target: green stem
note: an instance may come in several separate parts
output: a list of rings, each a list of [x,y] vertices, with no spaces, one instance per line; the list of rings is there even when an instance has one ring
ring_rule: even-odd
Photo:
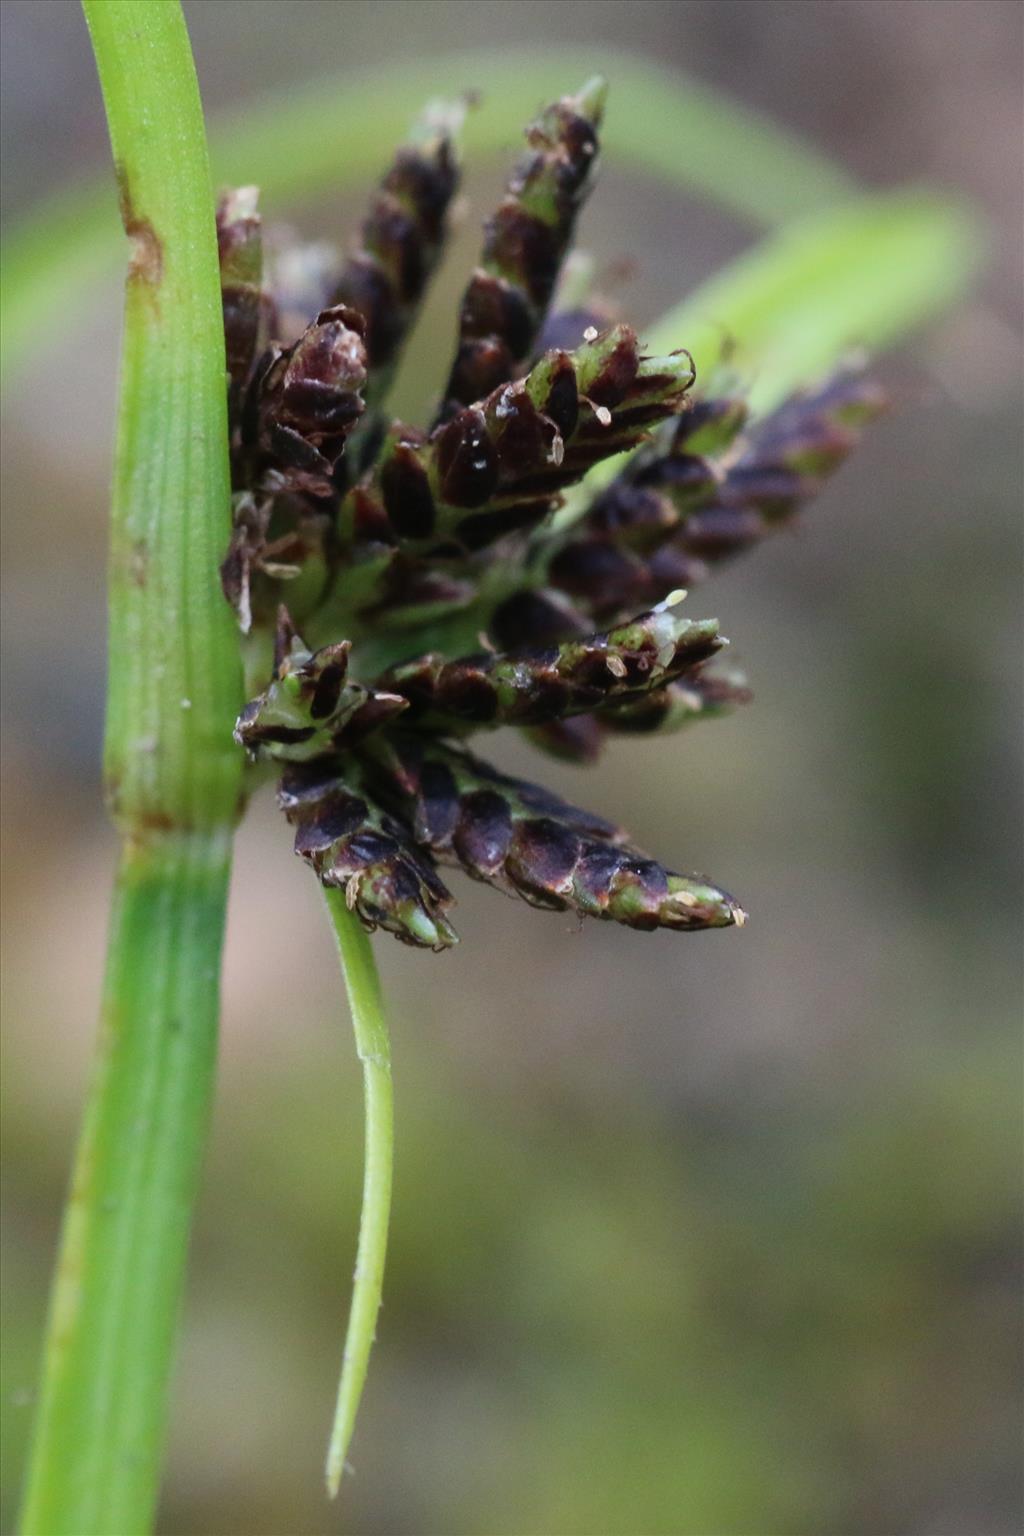
[[[223,337],[213,205],[200,100],[185,26],[177,0],[84,0],[104,95],[126,229],[134,247],[127,280],[115,474],[111,518],[109,664],[105,775],[110,807],[121,836],[98,1050],[65,1218],[44,1353],[43,1381],[23,1518],[25,1536],[132,1536],[152,1526],[166,1418],[166,1394],[183,1279],[190,1217],[207,1126],[216,1053],[218,985],[232,835],[241,789],[241,760],[230,734],[242,697],[238,644],[216,573],[230,523]]]
[[[354,1281],[336,1408],[326,1463],[326,1483],[331,1498],[337,1496],[366,1375],[381,1300],[391,1196],[393,1152],[393,1098],[389,1039],[379,981],[370,940],[358,917],[347,908],[344,892],[327,889],[325,895],[345,979],[359,1058],[363,1064],[365,1111],[365,1158],[362,1209]]]
[[[117,877],[99,1048],[67,1208],[49,1321],[43,1390],[23,1519],[24,1536],[125,1536],[150,1528],[157,1495],[165,1415],[165,1389],[178,1311],[192,1203],[208,1115],[215,1060],[218,970],[230,848],[229,837],[170,839],[141,854],[125,851]]]

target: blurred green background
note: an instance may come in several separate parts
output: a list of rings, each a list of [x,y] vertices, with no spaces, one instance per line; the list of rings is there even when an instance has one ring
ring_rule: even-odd
[[[334,70],[358,75],[393,58],[526,43],[621,48],[694,74],[799,132],[870,187],[929,179],[973,198],[995,233],[977,291],[924,341],[881,366],[902,400],[800,527],[727,572],[692,601],[720,617],[757,695],[750,710],[668,742],[620,741],[594,771],[551,767],[511,735],[492,755],[628,825],[671,863],[712,871],[752,912],[747,929],[691,939],[575,925],[460,882],[460,949],[440,958],[377,942],[393,1019],[398,1114],[397,1187],[380,1339],[340,1508],[323,1502],[320,1467],[340,1356],[361,1184],[361,1088],[332,950],[317,895],[268,799],[255,806],[239,837],[226,967],[221,1075],[184,1320],[161,1530],[177,1536],[354,1532],[410,1536],[791,1536],[1003,1536],[1019,1530],[1020,973],[1020,8],[1000,0],[693,0],[329,3],[185,0],[205,101],[214,112]],[[38,348],[4,396],[4,1241],[3,1530],[13,1526],[49,1273],[97,1010],[113,842],[100,802],[105,532],[120,304],[115,272],[70,315],[40,313]],[[3,0],[4,220],[12,226],[41,195],[108,169],[105,127],[83,22],[68,0]],[[642,326],[746,245],[753,232],[705,202],[684,199],[608,160],[580,233],[626,313]],[[450,316],[503,170],[495,160],[469,170],[464,224],[400,385],[398,408],[422,412],[447,357]],[[294,215],[303,232],[343,239],[359,201],[323,196]]]

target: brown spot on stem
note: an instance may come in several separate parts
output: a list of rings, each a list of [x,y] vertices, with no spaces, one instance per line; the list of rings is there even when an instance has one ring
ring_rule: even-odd
[[[151,221],[136,210],[133,203],[127,170],[123,162],[117,161],[115,167],[121,216],[125,231],[133,245],[127,276],[129,281],[143,282],[153,289],[159,287],[163,271],[163,245]]]
[[[160,810],[146,810],[139,816],[137,824],[139,829],[142,833],[158,832],[168,832],[185,829],[186,823],[178,821],[167,812]]]

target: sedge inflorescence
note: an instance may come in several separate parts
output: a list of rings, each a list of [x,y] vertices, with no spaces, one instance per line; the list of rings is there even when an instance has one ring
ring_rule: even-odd
[[[441,950],[456,941],[440,866],[452,865],[536,906],[613,920],[638,929],[705,929],[742,923],[739,903],[705,878],[671,870],[636,847],[622,830],[533,784],[503,774],[467,748],[468,737],[502,726],[519,726],[538,748],[574,761],[593,761],[609,733],[664,733],[729,710],[749,697],[744,679],[723,663],[718,621],[689,618],[681,598],[716,567],[789,521],[853,448],[861,425],[883,407],[880,391],[856,369],[846,369],[761,418],[751,417],[735,380],[705,390],[685,349],[654,357],[600,299],[560,296],[559,282],[580,208],[595,179],[605,87],[598,80],[547,108],[532,125],[461,302],[454,358],[427,430],[389,420],[383,408],[397,362],[443,248],[458,177],[458,108],[431,108],[379,184],[355,245],[344,259],[321,245],[264,247],[254,188],[225,193],[218,208],[234,486],[234,534],[221,576],[265,685],[240,716],[235,736],[254,758],[280,765],[279,801],[295,831],[295,849],[364,921],[412,944]],[[621,455],[618,471],[587,496],[588,472]]]

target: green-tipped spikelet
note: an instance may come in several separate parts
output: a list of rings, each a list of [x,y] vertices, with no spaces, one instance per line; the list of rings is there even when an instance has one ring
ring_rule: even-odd
[[[694,377],[690,356],[646,357],[632,329],[624,324],[587,338],[575,352],[549,351],[522,381],[507,383],[457,414],[428,437],[397,423],[384,441],[377,466],[346,498],[341,513],[342,532],[353,544],[382,542],[420,552],[472,553],[509,533],[533,527],[552,509],[561,490],[579,481],[596,462],[641,443],[650,428],[678,411]]]
[[[379,680],[380,687],[409,701],[409,722],[444,734],[507,725],[535,726],[615,705],[629,704],[665,687],[708,658],[724,644],[714,620],[692,621],[682,617],[679,602],[667,603],[607,633],[567,641],[551,649],[522,650],[505,654],[485,653],[449,661],[434,653],[394,668]]]
[[[527,130],[528,150],[513,172],[503,201],[487,225],[481,261],[464,294],[460,311],[458,346],[444,394],[441,420],[514,378],[531,355],[573,234],[577,214],[593,183],[599,151],[598,135],[607,89],[605,82],[595,77],[576,95],[552,104]]]
[[[746,916],[731,897],[701,878],[672,873],[628,843],[625,834],[606,821],[578,809],[538,786],[503,775],[468,753],[442,743],[398,734],[378,747],[376,756],[383,796],[402,810],[416,837],[441,862],[460,866],[466,873],[543,908],[574,911],[641,929],[694,929],[742,924]]]
[[[343,889],[347,903],[371,931],[380,926],[412,946],[442,950],[458,941],[443,912],[452,898],[438,877],[429,854],[412,840],[404,828],[375,805],[365,792],[351,789],[345,779],[345,764],[335,764],[328,756],[306,766],[289,767],[279,786],[279,802],[296,829],[295,852],[306,860],[326,886]]]
[[[350,642],[343,640],[311,653],[296,632],[285,609],[280,610],[273,676],[267,690],[247,705],[235,727],[235,739],[251,754],[299,763],[346,749],[386,724],[408,708],[408,701],[400,695],[362,686],[347,679]]]

